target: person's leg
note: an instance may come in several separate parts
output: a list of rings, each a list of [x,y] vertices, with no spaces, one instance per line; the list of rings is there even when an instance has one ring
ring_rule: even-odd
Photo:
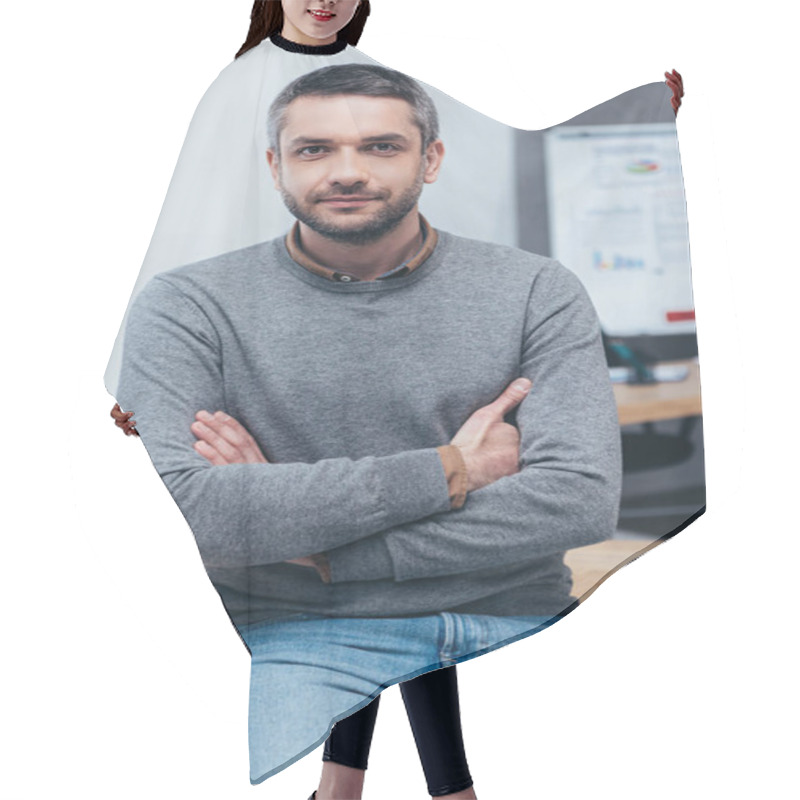
[[[456,666],[432,671],[400,684],[400,688],[430,794],[436,798],[456,794],[465,798],[475,795],[465,792],[473,783],[468,768],[461,729]],[[379,696],[370,704],[354,714],[336,723],[324,747],[323,758],[324,763],[317,797],[321,800],[329,796],[360,798],[380,700]]]
[[[467,762],[461,726],[456,667],[451,666],[426,673],[412,680],[399,684],[425,776],[429,792],[432,797],[452,796],[457,793],[464,798],[475,795],[467,791],[473,784]]]
[[[357,769],[367,770],[368,759],[380,701],[380,695],[368,705],[348,717],[341,720],[334,725],[332,731],[325,744],[322,758],[325,763],[330,761]]]
[[[251,781],[258,784],[293,763],[324,742],[332,728],[332,723],[344,719],[364,707],[386,687],[433,665],[439,666],[437,644],[441,622],[436,616],[398,619],[305,619],[253,625],[241,629],[251,653],[250,738]],[[332,800],[323,796],[316,800]]]
[[[412,726],[431,797],[452,800],[476,800],[467,763],[461,731],[456,672],[453,666],[419,676],[428,678],[427,682],[401,684],[411,701],[406,703],[410,718],[414,715]],[[541,630],[554,622],[554,618],[542,616],[498,617],[482,615],[467,615],[444,612],[440,615],[443,625],[443,634],[439,644],[439,655],[443,664],[454,663],[491,651],[504,644]],[[448,711],[453,715],[447,718]]]
[[[335,724],[325,744],[323,754],[323,767],[317,797],[321,800],[326,797],[337,797],[360,798],[362,791],[375,724],[380,701],[379,695],[370,704]]]
[[[537,627],[546,627],[544,618],[502,618],[444,613],[434,617],[359,619],[335,619],[319,618],[250,626],[241,629],[252,655],[250,715],[251,781],[257,784],[296,761],[322,743],[331,729],[331,722],[343,719],[368,704],[381,690],[407,676],[416,676],[423,670],[437,669],[491,650],[501,644],[534,632]],[[455,793],[452,800],[469,797],[469,794]]]

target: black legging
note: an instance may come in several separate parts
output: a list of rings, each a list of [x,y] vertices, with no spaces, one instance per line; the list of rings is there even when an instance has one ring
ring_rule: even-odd
[[[473,785],[466,759],[461,728],[456,668],[452,666],[435,670],[400,684],[401,691],[418,750],[430,795],[435,797],[461,791]],[[380,699],[379,695],[374,701],[359,711],[335,724],[324,748],[323,761],[330,761],[357,769],[366,770]]]

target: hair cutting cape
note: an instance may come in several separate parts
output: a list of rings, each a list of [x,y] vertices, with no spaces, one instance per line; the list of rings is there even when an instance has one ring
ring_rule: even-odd
[[[330,65],[375,65],[355,48],[290,51],[273,36],[224,69],[198,105],[106,372],[106,386],[135,417],[148,453],[195,534],[207,571],[230,617],[269,680],[254,683],[251,698],[251,780],[262,781],[323,742],[333,724],[397,681],[489,651],[562,617],[617,567],[684,527],[705,509],[698,370],[685,206],[670,91],[660,82],[640,87],[552,129],[531,132],[509,128],[424,85],[438,112],[446,154],[437,180],[421,189],[423,248],[399,273],[378,280],[354,281],[346,271],[321,272],[286,238],[295,221],[275,187],[266,162],[268,110],[281,91],[299,77]],[[520,433],[520,471],[465,494],[463,466],[448,444],[473,411],[492,402],[519,375],[532,379],[532,391],[507,418]],[[213,465],[195,450],[190,426],[199,410],[229,413],[253,435],[269,463]],[[399,639],[378,642],[368,624],[426,620],[457,627],[467,620],[489,622],[488,632],[449,656]],[[340,623],[365,634],[343,644]],[[376,667],[369,644],[391,655]]]

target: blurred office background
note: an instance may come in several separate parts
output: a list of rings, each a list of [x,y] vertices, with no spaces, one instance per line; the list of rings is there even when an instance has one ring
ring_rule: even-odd
[[[705,509],[705,482],[697,339],[691,285],[688,232],[679,154],[669,90],[661,83],[637,88],[546,131],[515,131],[517,218],[518,247],[557,258],[581,278],[597,308],[605,334],[607,356],[619,382],[615,384],[622,430],[624,475],[618,538],[658,539],[674,533]]]

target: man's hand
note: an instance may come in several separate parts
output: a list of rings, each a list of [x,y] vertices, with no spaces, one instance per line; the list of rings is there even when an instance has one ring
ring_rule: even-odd
[[[450,443],[459,446],[467,468],[467,492],[472,491],[492,483],[502,477],[519,472],[519,432],[516,427],[503,421],[503,417],[519,404],[527,395],[531,387],[530,379],[520,378],[511,383],[495,401],[476,410],[458,431]]]
[[[223,412],[217,411],[213,415],[203,409],[197,413],[195,421],[191,426],[191,431],[198,439],[194,446],[195,450],[214,465],[269,463],[262,453],[257,443],[247,430],[236,420]]]
[[[670,72],[665,72],[666,81],[665,82],[672,91],[673,95],[671,99],[671,104],[676,117],[681,104],[681,99],[684,95],[683,83],[682,76],[674,69]]]

